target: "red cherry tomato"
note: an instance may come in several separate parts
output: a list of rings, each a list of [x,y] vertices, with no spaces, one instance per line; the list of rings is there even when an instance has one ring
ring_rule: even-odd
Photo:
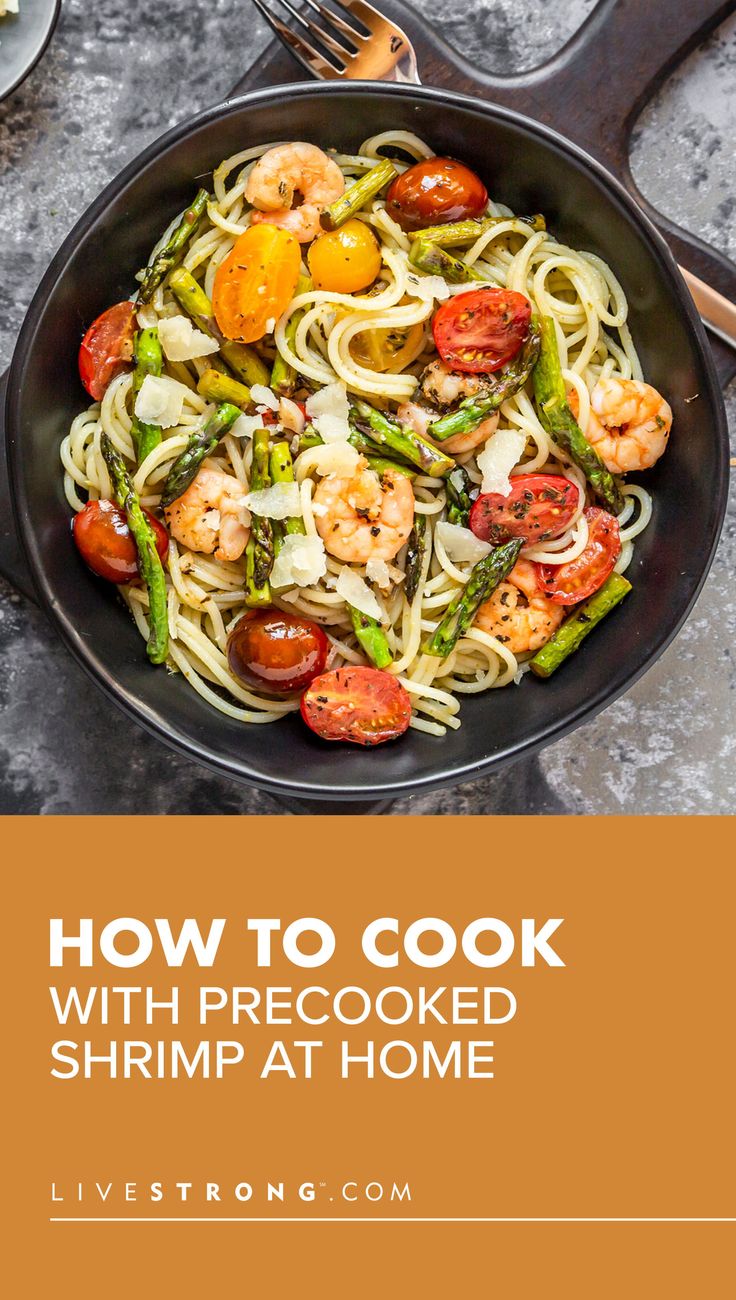
[[[228,661],[232,673],[247,685],[275,693],[302,691],[325,667],[329,645],[328,638],[321,627],[306,617],[270,608],[250,611],[242,616],[229,635],[227,647]]]
[[[588,507],[584,513],[589,529],[589,539],[586,548],[578,558],[560,566],[541,564],[537,566],[540,587],[553,602],[562,605],[573,605],[585,600],[600,588],[612,571],[621,551],[620,531],[617,519],[600,507]]]
[[[124,511],[117,507],[111,500],[104,499],[88,502],[80,512],[75,515],[72,525],[74,540],[85,562],[95,573],[111,582],[121,584],[136,580],[139,576],[136,545],[129,531]],[[143,511],[154,530],[157,551],[163,563],[168,553],[169,536],[163,525],[147,511]]]
[[[579,504],[579,488],[562,475],[524,474],[511,478],[511,491],[508,496],[492,493],[481,495],[475,501],[470,513],[469,526],[476,536],[496,546],[519,536],[528,541],[540,542],[559,536],[565,531]]]
[[[433,322],[433,332],[436,346],[443,360],[454,370],[469,373],[487,373],[499,369],[517,354],[528,334],[531,316],[531,303],[525,296],[512,290],[505,290],[491,287],[468,291],[449,299],[436,312]]]
[[[413,231],[437,224],[444,224],[481,216],[486,210],[488,199],[486,187],[477,175],[462,163],[448,158],[435,157],[416,163],[393,181],[387,192],[386,205],[389,213],[405,231]]]
[[[88,393],[96,400],[101,400],[110,382],[133,361],[135,325],[135,304],[126,300],[108,309],[98,317],[88,329],[81,343],[78,360],[81,380]]]
[[[270,426],[279,422],[279,412],[271,410],[266,410],[261,415],[264,426]],[[307,420],[306,403],[299,401],[293,402],[300,410],[303,415]]]
[[[302,698],[301,711],[304,721],[321,738],[331,741],[345,741],[363,745],[374,745],[396,738],[407,730],[411,717],[411,702],[409,694],[397,679],[388,673],[367,667],[343,667],[325,673],[314,679]]]

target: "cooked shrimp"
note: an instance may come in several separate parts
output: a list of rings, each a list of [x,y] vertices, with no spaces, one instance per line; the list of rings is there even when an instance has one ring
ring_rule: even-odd
[[[536,651],[548,641],[562,621],[565,609],[548,599],[539,589],[534,564],[525,560],[518,560],[507,579],[500,584],[489,600],[482,604],[474,621],[481,630],[501,641],[515,655]]]
[[[397,417],[401,423],[409,425],[419,436],[429,438],[435,445],[451,455],[461,455],[478,447],[488,439],[496,430],[499,420],[499,415],[496,411],[467,433],[454,435],[443,440],[432,440],[430,425],[440,417],[438,412],[415,402],[407,402],[400,406],[397,412]]]
[[[328,552],[342,561],[362,564],[371,559],[392,560],[409,537],[414,523],[414,496],[410,479],[389,469],[380,476],[367,467],[367,462],[362,457],[352,477],[344,479],[331,474],[322,479],[314,494],[316,526]],[[325,513],[320,513],[319,507],[325,507]]]
[[[484,394],[486,386],[479,376],[454,372],[440,359],[427,366],[421,377],[420,386],[422,395],[429,406],[415,402],[407,402],[400,407],[397,413],[400,421],[410,425],[419,436],[431,438],[431,425],[439,416],[466,399]],[[436,445],[451,455],[461,455],[480,446],[495,432],[500,417],[495,412],[468,433],[455,435],[442,441],[437,440]]]
[[[216,559],[222,561],[235,561],[241,556],[248,542],[250,530],[243,520],[248,517],[244,502],[244,488],[235,476],[207,467],[206,461],[190,487],[164,511],[171,532],[175,539],[191,550],[207,554],[214,553]]]
[[[251,216],[252,223],[265,222],[287,229],[302,243],[310,242],[321,233],[320,213],[342,195],[345,187],[344,177],[338,165],[316,146],[302,141],[277,146],[267,151],[256,163],[249,176],[244,197],[256,209]],[[301,201],[294,207],[295,197]]]
[[[596,449],[611,472],[623,474],[649,468],[654,465],[666,449],[673,418],[672,410],[667,402],[655,388],[644,382],[614,377],[600,378],[592,390],[590,415],[585,433],[588,440]]]
[[[485,394],[488,386],[486,381],[479,375],[454,372],[443,360],[435,360],[426,367],[420,379],[420,386],[423,397],[433,406],[445,412],[463,400]]]

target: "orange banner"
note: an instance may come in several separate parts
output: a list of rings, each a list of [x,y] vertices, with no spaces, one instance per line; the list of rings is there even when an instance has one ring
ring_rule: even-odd
[[[6,1082],[10,1091],[6,1220],[17,1224],[16,1295],[175,1295],[213,1294],[239,1261],[260,1259],[279,1296],[310,1265],[345,1256],[361,1277],[301,1294],[432,1294],[469,1276],[495,1281],[491,1242],[527,1297],[546,1275],[547,1295],[605,1295],[637,1252],[660,1277],[657,1286],[625,1287],[630,1295],[726,1294],[703,1286],[703,1267],[717,1270],[734,1238],[733,877],[726,867],[733,822],[666,819],[332,819],[12,819],[2,827],[13,893],[5,927]],[[571,1289],[580,1261],[598,1256],[588,1289]]]

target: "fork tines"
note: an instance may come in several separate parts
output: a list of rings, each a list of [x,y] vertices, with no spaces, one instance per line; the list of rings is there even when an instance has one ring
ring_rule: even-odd
[[[359,44],[365,41],[368,31],[337,0],[333,0],[341,13],[335,13],[319,0],[306,0],[309,8],[321,18],[324,25],[321,25],[307,14],[301,12],[288,0],[277,0],[306,36],[287,25],[261,0],[252,1],[277,35],[290,49],[303,66],[314,75],[322,78],[340,76],[357,53]]]

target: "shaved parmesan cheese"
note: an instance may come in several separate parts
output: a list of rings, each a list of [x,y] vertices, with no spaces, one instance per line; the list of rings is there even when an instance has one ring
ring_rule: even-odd
[[[444,521],[437,524],[435,530],[435,537],[440,541],[446,552],[449,559],[453,562],[469,562],[474,564],[492,551],[490,544],[478,538],[470,529]]]
[[[185,386],[170,378],[146,375],[135,402],[135,415],[141,422],[156,425],[162,428],[169,428],[178,425],[181,418],[184,400],[188,391]]]
[[[512,489],[508,475],[519,461],[526,445],[526,435],[516,430],[507,429],[498,431],[488,439],[477,458],[477,465],[483,476],[481,491],[485,493],[494,493],[507,497]]]
[[[266,325],[265,329],[267,334],[273,333],[276,323],[276,317],[271,317],[266,321]]]
[[[217,341],[194,327],[189,319],[181,315],[160,320],[158,327],[159,337],[164,353],[169,361],[182,362],[209,355],[220,350]]]
[[[382,613],[381,608],[374,594],[365,581],[347,565],[341,568],[336,585],[336,592],[349,604],[367,616],[381,621]]]
[[[252,399],[256,404],[261,405],[269,410],[278,411],[279,405],[279,400],[274,394],[271,389],[263,385],[255,384],[250,389]]]
[[[325,575],[327,568],[324,544],[319,536],[304,536],[297,534],[290,534],[285,537],[280,551],[274,563],[270,578],[271,586],[277,589],[296,585],[302,587],[312,585]]]
[[[141,329],[152,328],[158,326],[158,316],[155,310],[151,304],[144,304],[137,307],[136,315],[138,324]]]
[[[254,431],[263,427],[263,421],[260,415],[251,416],[243,414],[237,418],[231,427],[230,434],[236,437],[241,437],[252,438]]]
[[[341,380],[329,384],[310,397],[306,404],[307,413],[325,443],[331,443],[347,440],[350,433],[349,420],[349,406],[346,385]]]
[[[245,504],[254,513],[260,517],[279,520],[295,516],[301,516],[302,512],[299,486],[296,482],[274,484],[268,488],[249,492],[245,498]]]
[[[430,302],[435,301],[443,301],[450,297],[450,289],[444,278],[438,275],[420,275],[410,272],[407,276],[407,289],[410,295],[424,301]]]
[[[279,403],[279,416],[280,420],[286,429],[297,434],[302,434],[306,422],[303,411],[297,403],[288,398],[282,397]]]
[[[376,583],[383,590],[389,589],[391,582],[391,577],[387,563],[381,559],[369,559],[366,565],[366,575],[369,580]]]
[[[317,473],[323,476],[333,474],[339,477],[351,477],[355,472],[358,465],[362,458],[353,446],[346,442],[337,442],[332,444],[321,446],[313,449],[310,454],[313,463]]]
[[[215,532],[219,532],[221,521],[221,516],[219,510],[212,508],[202,514],[202,522]]]

